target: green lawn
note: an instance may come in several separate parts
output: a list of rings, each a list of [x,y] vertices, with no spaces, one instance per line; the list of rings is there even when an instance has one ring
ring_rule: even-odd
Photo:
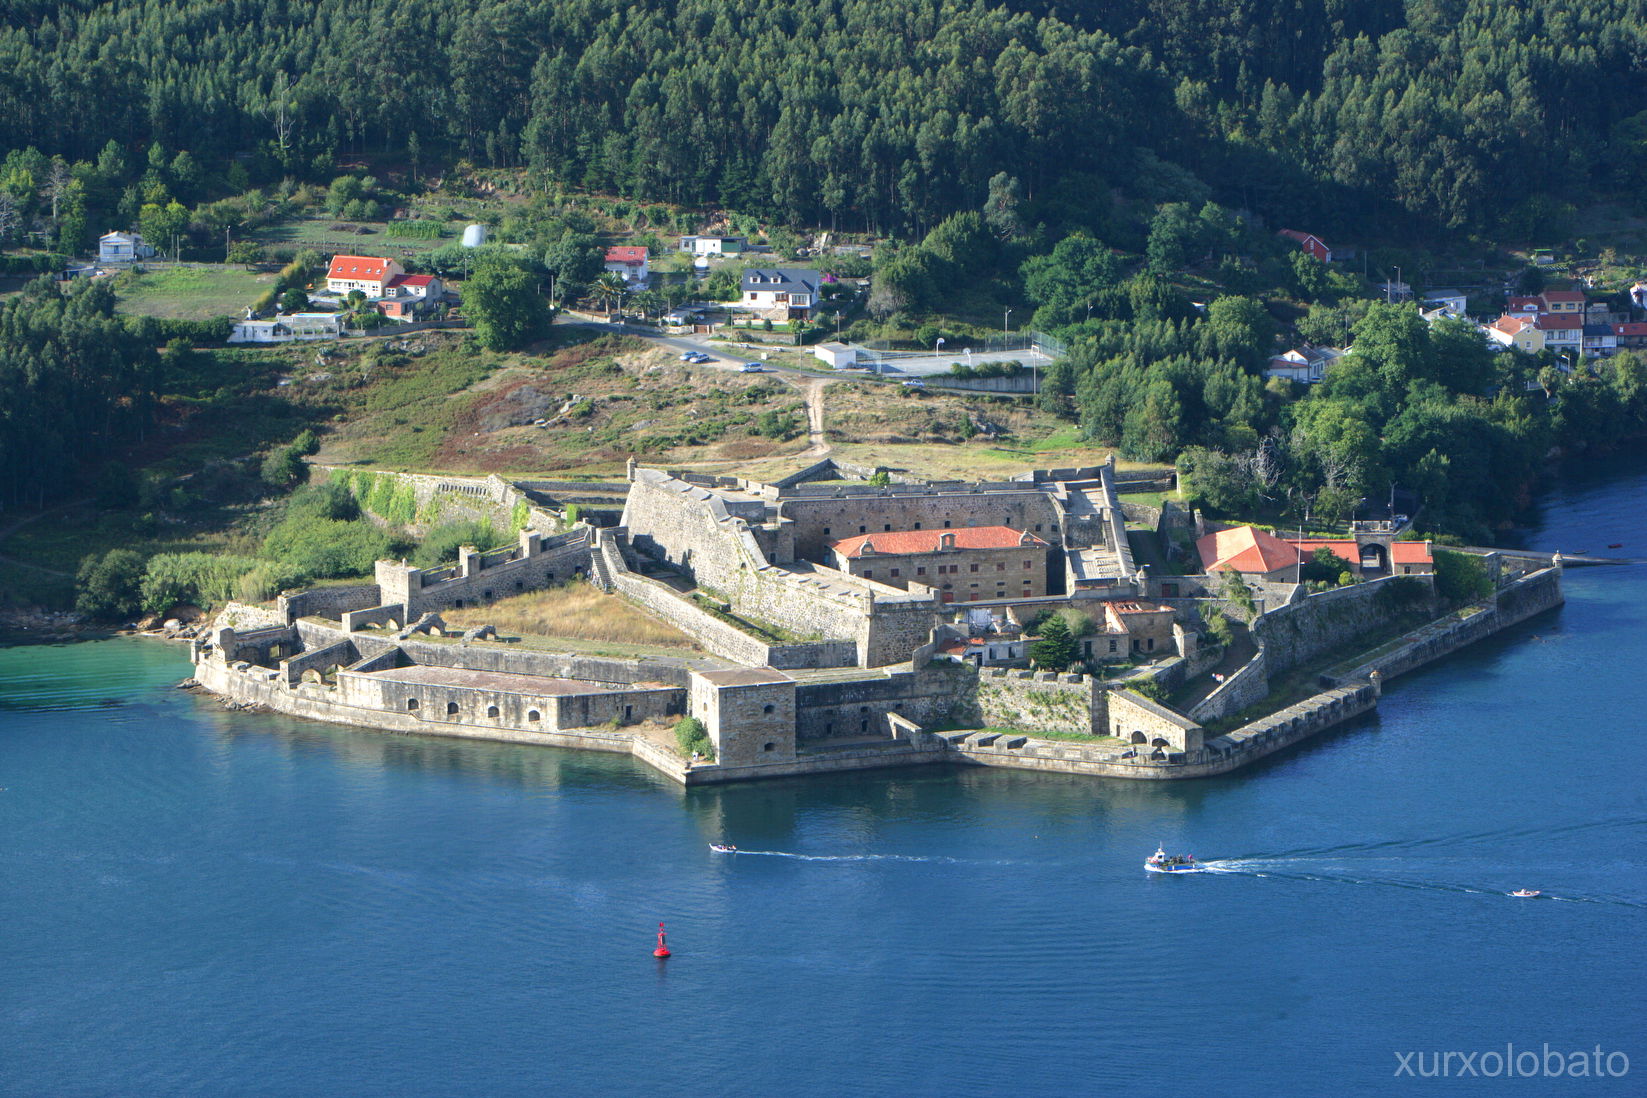
[[[115,286],[120,312],[164,318],[202,320],[225,316],[242,316],[245,309],[274,284],[274,272],[259,273],[228,266],[170,268],[145,273],[129,272],[116,277]]]
[[[257,242],[266,246],[307,247],[319,251],[329,258],[332,254],[348,254],[397,257],[430,251],[460,239],[465,222],[449,222],[444,225],[447,235],[437,239],[424,239],[398,236],[387,222],[359,223],[331,217],[295,219],[272,224],[259,229],[254,235]]]

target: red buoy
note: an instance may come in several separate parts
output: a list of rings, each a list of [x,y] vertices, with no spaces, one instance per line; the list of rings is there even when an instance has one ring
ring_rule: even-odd
[[[654,957],[661,959],[670,957],[671,953],[666,944],[665,928],[664,923],[660,921],[657,937],[657,946],[652,953]]]

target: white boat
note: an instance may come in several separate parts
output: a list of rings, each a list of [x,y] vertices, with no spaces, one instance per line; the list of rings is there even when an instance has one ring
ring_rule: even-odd
[[[1509,893],[1510,896],[1518,898],[1535,898],[1541,895],[1541,890],[1518,889]]]
[[[708,845],[713,852],[728,854],[735,854],[738,852],[735,846],[727,844],[712,843]]]
[[[1159,849],[1146,860],[1145,866],[1148,871],[1160,873],[1188,873],[1205,871],[1193,856],[1168,855],[1163,848]]]

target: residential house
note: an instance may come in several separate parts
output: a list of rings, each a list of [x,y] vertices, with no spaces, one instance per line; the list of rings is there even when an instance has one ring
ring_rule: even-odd
[[[1333,258],[1332,249],[1322,240],[1313,234],[1290,229],[1283,229],[1277,234],[1297,243],[1301,250],[1324,263],[1330,263]]]
[[[100,263],[127,263],[154,256],[156,253],[154,248],[145,243],[140,234],[114,231],[106,234],[99,238],[99,251],[98,258]]]
[[[1613,324],[1616,346],[1621,349],[1633,349],[1647,347],[1647,323],[1637,322],[1627,322]]]
[[[953,640],[941,646],[934,655],[979,667],[1024,662],[1027,658],[1028,641],[1020,636],[1007,636],[985,635]]]
[[[1270,358],[1264,372],[1266,378],[1282,377],[1289,380],[1312,384],[1321,382],[1328,367],[1348,352],[1336,348],[1314,347],[1306,344]]]
[[[1506,314],[1483,329],[1485,335],[1500,349],[1513,349],[1531,354],[1543,350],[1545,346],[1545,335],[1532,318]]]
[[[1036,598],[1046,595],[1048,543],[1033,534],[1001,525],[950,529],[911,530],[861,534],[831,543],[829,565],[849,574],[907,590],[912,583],[937,589],[944,603],[1001,599]]]
[[[1103,621],[1097,634],[1077,640],[1084,658],[1100,661],[1143,658],[1176,653],[1173,630],[1176,614],[1172,607],[1133,601],[1105,601],[1103,605]]]
[[[1464,317],[1467,312],[1467,296],[1461,291],[1450,289],[1434,290],[1424,296],[1421,304],[1425,311],[1437,311],[1453,317]]]
[[[403,267],[396,260],[384,258],[338,255],[333,257],[328,272],[326,287],[329,292],[342,295],[358,290],[369,298],[383,298],[391,281],[405,274]]]
[[[1569,350],[1578,351],[1582,344],[1584,324],[1582,316],[1574,311],[1563,313],[1545,313],[1540,315],[1534,323],[1543,334],[1546,348],[1557,351]]]
[[[376,302],[377,310],[384,316],[399,320],[410,320],[427,314],[446,297],[445,283],[436,275],[397,275],[387,283],[383,297]]]
[[[1509,299],[1506,308],[1506,315],[1529,317],[1535,317],[1545,310],[1541,298],[1537,297],[1516,296]]]
[[[1541,305],[1541,312],[1553,314],[1583,314],[1586,302],[1586,296],[1582,291],[1572,290],[1546,290],[1537,297]]]
[[[613,246],[606,249],[604,263],[604,269],[608,272],[622,274],[632,287],[644,287],[649,281],[648,248],[641,246]]]
[[[1265,531],[1249,526],[1241,526],[1209,533],[1197,540],[1196,547],[1204,572],[1210,575],[1220,572],[1230,571],[1275,582],[1294,582],[1299,558],[1298,550],[1287,542]]]
[[[822,277],[818,271],[803,269],[751,269],[745,271],[742,280],[742,304],[747,308],[759,310],[781,310],[790,318],[805,318],[821,301]]]
[[[716,236],[693,235],[680,237],[679,250],[696,256],[740,254],[748,249],[747,238],[742,236]]]
[[[1590,356],[1610,356],[1618,350],[1617,336],[1613,324],[1603,323],[1586,323],[1582,329],[1582,352]]]

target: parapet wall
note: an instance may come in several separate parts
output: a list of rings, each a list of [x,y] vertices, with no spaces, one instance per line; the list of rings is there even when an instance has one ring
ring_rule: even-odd
[[[975,690],[977,722],[985,727],[1010,729],[1026,732],[1056,732],[1104,735],[1103,692],[1096,680],[1078,673],[1070,674],[989,668],[979,672]]]
[[[801,682],[796,687],[797,738],[803,742],[876,735],[885,730],[890,713],[924,724],[935,724],[961,718],[973,674],[960,666],[952,668],[883,672],[843,681]]]
[[[1044,491],[1026,484],[984,484],[976,485],[849,488],[805,485],[785,490],[777,509],[780,516],[792,522],[794,554],[809,560],[824,560],[831,542],[862,533],[938,528],[1003,525],[1040,534],[1045,540],[1056,545],[1059,518],[1054,502]]]
[[[376,606],[381,599],[378,584],[358,584],[354,585],[317,587],[279,597],[276,604],[277,610],[288,623],[303,617],[320,617],[340,621],[344,613],[363,610]]]
[[[1253,636],[1265,653],[1267,676],[1281,676],[1303,663],[1398,621],[1402,613],[1417,608],[1434,611],[1433,576],[1390,576],[1316,594],[1284,606],[1279,606],[1261,615],[1253,625]],[[1426,595],[1420,603],[1403,605],[1394,597],[1399,591],[1416,589],[1414,584],[1423,586]]]

